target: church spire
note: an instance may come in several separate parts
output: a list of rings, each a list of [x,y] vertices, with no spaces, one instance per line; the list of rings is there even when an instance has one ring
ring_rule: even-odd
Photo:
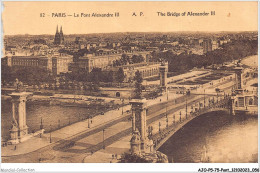
[[[62,27],[61,25],[60,29],[60,33],[62,33],[63,35]]]
[[[55,45],[59,45],[64,43],[64,38],[62,29],[62,25],[60,28],[60,33],[58,29],[58,24],[57,26],[56,33],[54,39],[54,43]]]
[[[62,29],[62,25],[60,28],[60,44],[63,44],[64,42],[64,38]]]
[[[56,34],[60,32],[58,30],[58,26],[57,24],[56,33]]]

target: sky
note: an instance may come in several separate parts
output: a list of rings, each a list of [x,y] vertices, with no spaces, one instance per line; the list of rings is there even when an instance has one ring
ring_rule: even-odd
[[[2,16],[4,35],[29,34],[33,35],[48,34],[55,34],[57,25],[62,26],[64,34],[80,34],[99,33],[122,32],[165,32],[188,31],[206,31],[210,32],[221,31],[258,31],[258,6],[257,1],[245,2],[236,2],[231,2],[4,2],[4,8]],[[109,13],[113,14],[119,11],[119,17],[73,17],[75,13],[81,15],[81,13],[89,14],[96,13]],[[208,16],[187,16],[187,12],[201,13],[206,12],[210,13]],[[73,16],[61,17],[52,17],[52,13],[65,13]],[[167,16],[167,12],[175,13],[179,13],[181,16]],[[158,16],[158,12],[166,13],[166,16]],[[44,13],[46,17],[40,17],[40,13]],[[210,11],[215,11],[215,15],[211,15]],[[139,16],[140,12],[142,12],[143,16]],[[137,16],[133,16],[134,11]],[[185,16],[181,15],[185,12]]]

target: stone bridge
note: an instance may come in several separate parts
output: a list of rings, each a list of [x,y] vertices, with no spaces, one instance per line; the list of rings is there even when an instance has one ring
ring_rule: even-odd
[[[167,128],[160,130],[158,133],[150,135],[149,137],[152,141],[153,139],[154,149],[157,150],[172,136],[172,135],[185,125],[198,116],[205,114],[209,112],[220,111],[224,111],[229,113],[232,114],[231,103],[231,99],[228,97],[225,98],[221,100],[216,103],[210,105],[199,109],[187,115],[185,118],[181,119],[177,122],[175,122],[167,127]]]

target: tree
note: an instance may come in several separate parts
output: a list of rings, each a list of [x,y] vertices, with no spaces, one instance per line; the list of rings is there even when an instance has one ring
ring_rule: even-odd
[[[113,82],[113,71],[111,70],[109,71],[102,71],[102,76],[101,74],[102,78],[101,81],[107,83],[109,83]]]
[[[120,84],[121,83],[123,82],[125,77],[124,72],[122,67],[121,66],[118,70],[117,75],[117,80]]]
[[[124,54],[122,54],[121,60],[123,65],[125,65],[130,62],[130,59],[128,55]]]
[[[140,63],[144,61],[144,57],[141,55],[133,55],[132,58],[132,63]]]
[[[14,82],[15,78],[15,76],[13,74],[11,67],[2,64],[1,69],[1,74],[2,74],[1,78],[2,84],[11,83],[9,82]]]
[[[134,98],[135,99],[141,99],[142,97],[142,87],[143,89],[142,85],[143,79],[141,74],[138,70],[137,72],[136,70],[134,78],[135,83]]]
[[[137,155],[133,154],[135,155],[133,155],[129,153],[123,153],[121,158],[120,161],[122,163],[152,163],[152,160],[150,159],[145,159],[145,157]]]
[[[34,43],[37,44],[45,44],[46,46],[46,41],[43,39],[38,39],[34,40]]]
[[[97,84],[102,81],[103,77],[103,75],[101,69],[102,68],[93,68],[93,69],[90,74],[90,79],[89,77],[90,82],[93,82]]]
[[[106,78],[105,82],[111,82],[109,83],[113,82],[113,72],[111,69],[108,73],[107,72],[105,76],[106,76],[105,80]]]
[[[31,84],[35,85],[39,85],[41,83],[49,83],[54,80],[54,76],[52,76],[51,72],[46,69],[42,68],[35,67],[25,68],[21,68],[23,67],[18,68],[12,67],[11,71],[12,71],[14,79],[15,78],[17,78],[23,82],[23,83],[31,85]]]
[[[118,60],[114,61],[113,60],[113,65],[114,67],[119,66],[121,66],[121,62]]]
[[[171,51],[159,52],[153,52],[151,53],[153,62],[154,61],[164,60],[168,62],[169,62],[169,71],[172,72],[176,72],[183,73],[195,67],[200,68],[204,66],[205,67],[214,64],[222,64],[225,62],[243,58],[248,56],[257,54],[257,40],[233,40],[233,41],[222,46],[221,49],[217,49],[213,51],[207,52],[206,54],[202,55],[189,54],[185,53],[185,52],[178,55],[177,55]],[[136,61],[137,57],[133,57]]]

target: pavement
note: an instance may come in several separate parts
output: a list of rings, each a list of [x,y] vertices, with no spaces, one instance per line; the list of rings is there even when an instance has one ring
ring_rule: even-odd
[[[168,82],[173,81],[180,79],[184,79],[188,77],[190,77],[196,75],[196,76],[201,74],[207,72],[206,70],[196,70],[182,74],[167,78],[167,80]],[[158,80],[154,81],[145,81],[144,80],[143,85],[159,85],[160,83],[160,81]],[[209,71],[208,71],[209,73],[211,72]],[[189,78],[192,79],[194,78]]]
[[[258,66],[258,55],[252,55],[254,56],[250,56],[246,58],[244,58],[241,62],[241,63],[251,67],[257,68]]]
[[[16,145],[9,145],[5,147],[2,147],[2,157],[3,157],[22,154],[29,153],[36,150],[44,147],[51,144],[50,141],[50,137],[52,143],[58,142],[59,140],[64,139],[71,137],[75,135],[79,135],[81,132],[85,132],[90,131],[103,125],[116,120],[122,118],[122,108],[119,110],[112,110],[108,112],[107,112],[103,115],[99,115],[92,118],[92,122],[91,124],[91,120],[86,120],[72,124],[70,125],[54,131],[50,133],[46,133],[41,136],[43,137],[37,136],[33,137],[26,141],[18,144]],[[130,110],[131,106],[127,105],[123,107],[123,110]],[[14,146],[16,146],[16,150],[15,151]],[[88,125],[90,125],[90,128],[88,128]],[[126,114],[126,112],[123,113]]]

